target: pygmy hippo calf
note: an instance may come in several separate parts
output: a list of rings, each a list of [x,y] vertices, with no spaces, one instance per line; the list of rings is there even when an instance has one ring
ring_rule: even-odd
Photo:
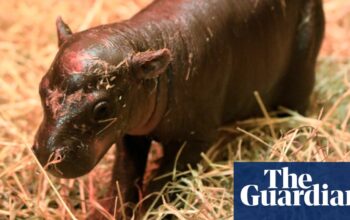
[[[322,39],[324,28],[324,18],[321,0],[205,0],[156,0],[129,20],[96,27],[74,34],[59,17],[57,24],[59,50],[50,68],[40,83],[40,94],[45,115],[37,133],[33,149],[43,166],[55,157],[60,162],[47,168],[52,174],[59,177],[72,178],[86,174],[97,164],[113,143],[117,143],[116,158],[112,180],[113,185],[118,180],[124,202],[138,202],[137,184],[141,185],[151,141],[156,140],[162,144],[164,153],[158,173],[162,175],[172,169],[178,149],[185,143],[183,150],[177,162],[180,168],[199,161],[200,155],[217,139],[219,126],[255,115],[260,112],[252,92],[258,91],[266,106],[271,110],[281,105],[303,113],[308,105],[309,96],[313,88],[315,63]],[[157,190],[151,184],[144,194]]]

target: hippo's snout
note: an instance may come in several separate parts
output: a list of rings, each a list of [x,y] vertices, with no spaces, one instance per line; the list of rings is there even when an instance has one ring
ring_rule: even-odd
[[[41,125],[36,135],[34,144],[32,149],[42,166],[48,171],[55,176],[65,178],[75,178],[84,175],[93,169],[114,142],[115,138],[115,133],[107,129],[104,133],[97,137],[93,132],[85,132],[84,135],[74,130],[73,126],[67,126],[70,124],[61,127],[57,126],[53,126],[45,121]]]
[[[81,176],[89,172],[95,166],[99,159],[93,157],[94,154],[89,154],[82,152],[75,146],[64,146],[53,148],[49,148],[45,146],[39,146],[38,144],[34,144],[32,148],[36,156],[43,167],[48,171],[55,176],[59,177],[68,178],[73,178]]]

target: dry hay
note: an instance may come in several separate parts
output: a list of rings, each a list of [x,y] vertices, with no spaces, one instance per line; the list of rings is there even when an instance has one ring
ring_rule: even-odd
[[[37,88],[40,79],[47,69],[57,50],[54,22],[57,16],[61,15],[74,31],[82,30],[92,26],[128,18],[149,2],[149,0],[124,1],[120,0],[61,1],[55,0],[42,1],[36,0],[1,1],[0,6],[3,12],[0,16],[0,137],[0,219],[63,219],[73,217],[81,219],[94,208],[101,208],[99,204],[108,184],[113,156],[110,152],[92,173],[84,177],[72,180],[62,180],[47,176],[37,164],[30,150],[34,133],[41,119],[41,109]],[[197,167],[191,167],[186,173],[172,173],[177,181],[171,183],[157,196],[164,204],[157,209],[149,211],[147,219],[160,219],[166,214],[171,214],[180,219],[232,219],[232,162],[236,160],[257,161],[349,161],[350,135],[349,129],[350,107],[349,103],[350,89],[350,62],[349,58],[350,40],[350,5],[348,0],[325,0],[325,7],[327,14],[327,33],[318,67],[318,78],[308,118],[284,109],[291,116],[279,119],[269,115],[260,119],[251,119],[222,129],[236,136],[235,140],[219,151],[214,146],[209,154],[203,156],[203,162]],[[227,160],[213,163],[213,158],[224,153]],[[170,201],[169,194],[175,198]]]

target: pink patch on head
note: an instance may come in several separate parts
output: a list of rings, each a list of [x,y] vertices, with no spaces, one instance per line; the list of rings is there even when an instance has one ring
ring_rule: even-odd
[[[69,51],[62,56],[61,61],[64,68],[65,69],[69,72],[67,73],[82,73],[84,70],[85,63],[89,62],[88,61],[94,59],[92,58],[94,57],[89,54],[82,52]]]
[[[54,91],[50,90],[49,92],[49,96],[46,98],[45,102],[47,107],[49,107],[51,110],[53,118],[56,118],[58,114],[59,111],[61,110],[62,106],[60,102],[63,97],[63,94],[57,89],[53,90]]]
[[[96,99],[95,95],[91,94],[87,94],[86,97],[87,101],[91,103]]]
[[[49,90],[49,94],[45,101],[47,107],[51,110],[53,119],[56,119],[68,113],[67,110],[68,110],[67,106],[69,106],[75,103],[78,103],[83,100],[83,99],[86,95],[83,91],[82,89],[77,91],[72,94],[65,96],[62,92],[57,89]],[[63,99],[64,97],[64,103],[62,103]]]
[[[67,103],[70,104],[76,102],[80,102],[82,99],[84,95],[84,93],[82,89],[79,90],[72,94],[67,97]]]

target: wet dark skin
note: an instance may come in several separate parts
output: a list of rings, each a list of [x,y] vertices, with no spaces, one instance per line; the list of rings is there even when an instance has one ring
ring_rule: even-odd
[[[47,167],[54,176],[69,178],[81,176],[92,170],[113,143],[117,144],[116,157],[112,180],[113,189],[118,180],[124,202],[138,203],[138,185],[141,186],[151,140],[157,140],[162,144],[164,153],[158,172],[159,176],[173,169],[176,153],[185,142],[178,164],[179,169],[198,162],[201,154],[218,139],[218,128],[228,123],[254,116],[260,112],[253,92],[258,91],[268,109],[272,110],[281,105],[305,113],[313,86],[315,63],[323,36],[324,20],[321,0],[269,0],[263,1],[235,0],[157,0],[127,21],[100,26],[73,34],[67,25],[59,17],[57,24],[59,50],[49,70],[40,83],[40,95],[45,116],[37,132],[33,149],[43,166],[54,159],[60,162]],[[159,190],[167,179],[150,184],[143,195]],[[130,216],[132,212],[127,210],[125,215]],[[120,210],[117,215],[121,218]]]

